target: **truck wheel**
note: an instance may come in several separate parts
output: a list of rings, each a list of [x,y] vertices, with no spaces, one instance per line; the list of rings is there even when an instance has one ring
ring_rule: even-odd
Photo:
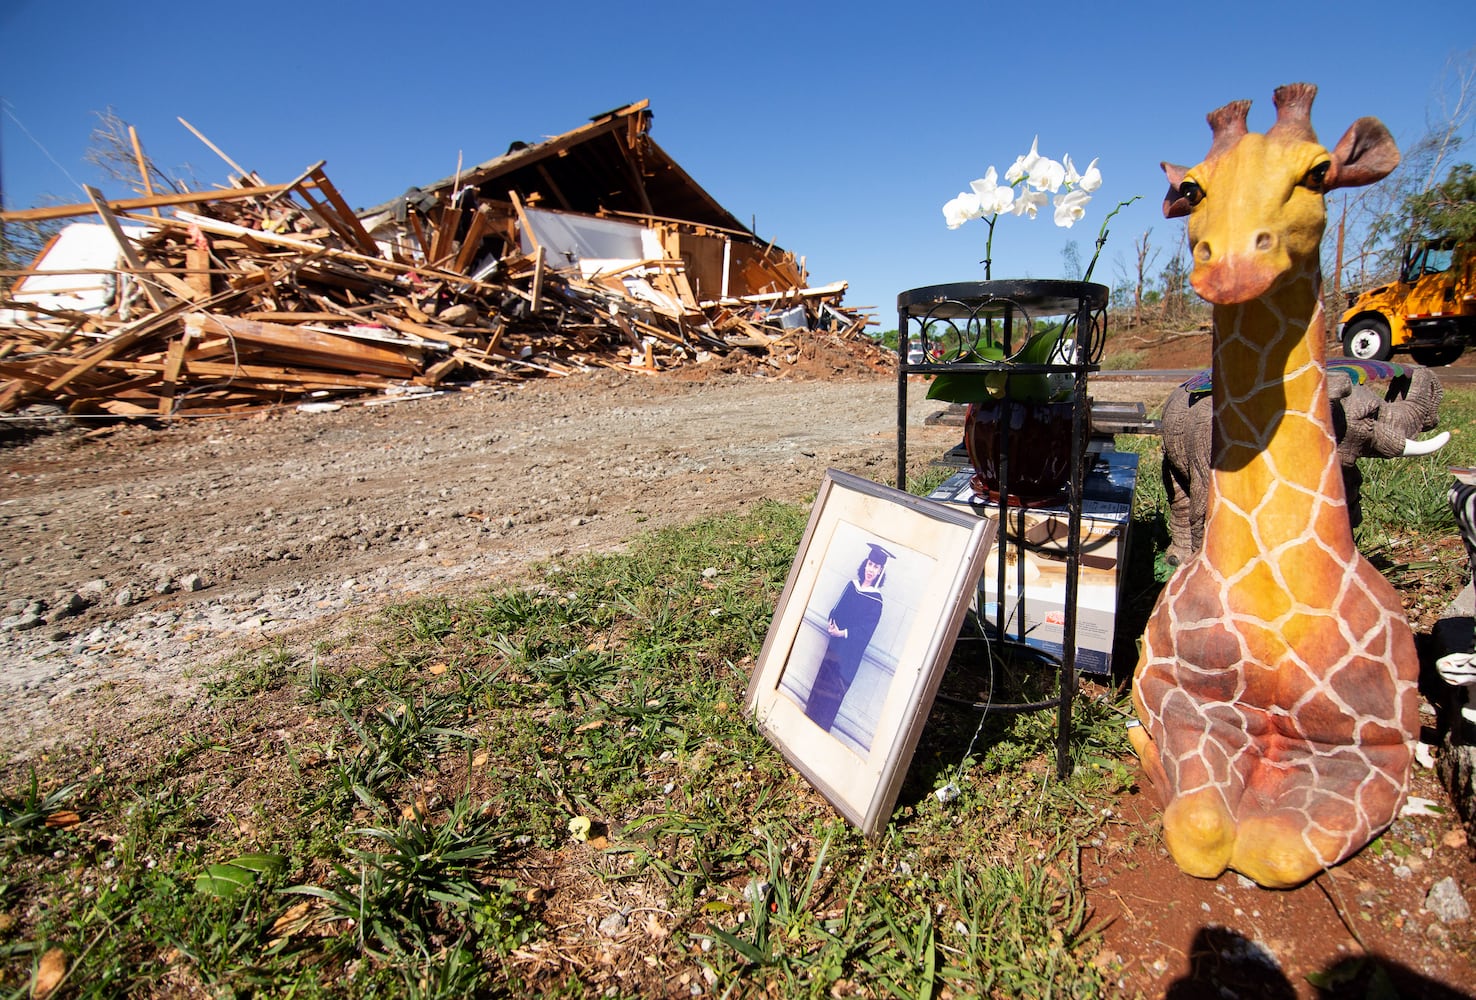
[[[1344,331],[1343,346],[1348,356],[1362,360],[1386,361],[1392,353],[1392,339],[1388,324],[1380,317],[1363,317],[1348,324]]]
[[[1411,356],[1418,364],[1428,367],[1435,367],[1447,365],[1458,359],[1463,354],[1463,347],[1442,345],[1438,347],[1422,347],[1411,348]]]

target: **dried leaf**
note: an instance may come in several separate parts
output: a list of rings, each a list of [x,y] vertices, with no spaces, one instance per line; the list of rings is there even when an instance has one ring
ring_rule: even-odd
[[[81,817],[73,810],[59,810],[48,815],[45,820],[45,825],[49,827],[66,829],[81,823]]]
[[[443,662],[439,662],[428,667],[428,672],[433,675],[439,675],[445,673],[448,669],[448,665]]]
[[[473,757],[472,764],[475,767],[480,767],[486,765],[489,760],[489,755],[485,750],[477,754]]]
[[[32,988],[32,996],[38,1000],[50,995],[61,983],[68,971],[67,955],[62,948],[52,948],[45,952],[39,962]]]
[[[271,937],[278,940],[288,937],[302,930],[310,922],[307,918],[312,905],[311,901],[304,901],[292,906],[275,921],[270,930]]]

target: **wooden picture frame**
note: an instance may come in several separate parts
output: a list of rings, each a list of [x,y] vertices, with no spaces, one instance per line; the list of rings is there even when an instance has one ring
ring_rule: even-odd
[[[745,706],[767,738],[863,834],[871,837],[886,825],[978,581],[997,526],[989,519],[832,469],[826,472],[748,687]]]

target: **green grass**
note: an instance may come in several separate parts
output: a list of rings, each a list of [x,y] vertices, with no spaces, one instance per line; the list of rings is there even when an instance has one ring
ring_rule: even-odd
[[[760,734],[742,710],[747,682],[808,515],[803,507],[770,503],[636,540],[626,552],[547,567],[536,586],[400,605],[383,613],[377,655],[356,660],[278,645],[208,673],[206,706],[137,728],[126,744],[79,746],[0,786],[0,993],[23,995],[47,952],[66,955],[65,996],[630,996],[695,992],[713,996],[943,995],[1100,997],[1117,993],[1084,902],[1079,850],[1114,820],[1104,810],[1137,776],[1123,733],[1123,693],[1100,690],[1076,703],[1070,779],[1055,778],[1054,713],[980,716],[951,702],[934,706],[888,826],[873,842],[859,837]],[[1455,536],[1444,502],[1445,465],[1476,462],[1476,396],[1451,391],[1443,414],[1456,439],[1439,458],[1366,463],[1364,542],[1391,575],[1450,589],[1464,572],[1422,552]],[[1142,460],[1122,618],[1135,628],[1167,570],[1156,558],[1167,539],[1155,439],[1122,437]],[[946,805],[931,793],[951,782],[960,794]]]

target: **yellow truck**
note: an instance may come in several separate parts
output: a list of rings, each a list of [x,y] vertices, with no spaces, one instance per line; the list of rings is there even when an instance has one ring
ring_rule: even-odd
[[[1428,366],[1445,365],[1459,358],[1468,343],[1476,343],[1476,253],[1471,245],[1455,246],[1451,241],[1414,241],[1406,246],[1398,280],[1361,293],[1339,320],[1341,339],[1346,355],[1365,360],[1387,360],[1395,351],[1408,351],[1417,363]]]

